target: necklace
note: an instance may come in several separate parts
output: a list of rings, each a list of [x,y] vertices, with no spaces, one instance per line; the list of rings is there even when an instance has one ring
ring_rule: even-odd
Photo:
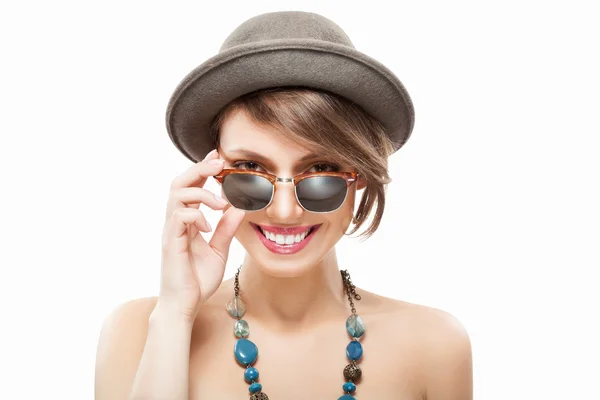
[[[253,366],[258,356],[258,348],[254,343],[247,339],[249,335],[249,323],[242,318],[246,311],[246,306],[239,294],[239,275],[241,268],[241,264],[235,275],[234,292],[234,297],[227,303],[226,308],[231,317],[237,320],[234,325],[234,333],[237,338],[234,347],[234,354],[237,361],[245,367],[244,376],[245,381],[249,384],[250,400],[269,400],[268,396],[262,391],[262,384],[258,383],[259,371]],[[348,298],[351,309],[351,313],[346,322],[346,330],[352,339],[346,348],[346,355],[350,362],[343,370],[343,375],[346,381],[342,386],[344,393],[338,400],[356,400],[352,394],[356,391],[356,384],[363,374],[357,363],[361,358],[363,351],[362,346],[358,339],[365,333],[365,324],[357,313],[352,298],[360,300],[361,296],[356,293],[355,288],[351,281],[348,271],[342,269],[341,274],[345,292]]]

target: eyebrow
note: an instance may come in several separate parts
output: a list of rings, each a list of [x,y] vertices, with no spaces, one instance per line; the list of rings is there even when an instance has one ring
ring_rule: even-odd
[[[238,156],[266,163],[270,162],[269,158],[265,156],[250,150],[244,149],[234,149],[229,151],[228,151],[226,155],[224,150],[220,153],[227,158],[231,158],[232,153]],[[321,158],[322,156],[313,152],[302,157],[297,161],[304,162],[310,160]]]

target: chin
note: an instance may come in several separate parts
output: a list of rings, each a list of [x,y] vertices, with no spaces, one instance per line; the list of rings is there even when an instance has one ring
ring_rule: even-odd
[[[331,250],[339,238],[327,238],[329,230],[326,223],[317,224],[291,228],[281,228],[265,225],[260,225],[250,222],[245,222],[246,225],[243,230],[239,230],[236,237],[245,249],[255,266],[269,276],[280,278],[291,278],[304,275],[314,269]],[[284,233],[288,233],[287,237],[288,241],[283,243],[280,236],[278,244],[276,234],[282,235]],[[291,236],[295,235],[295,240],[292,244]]]

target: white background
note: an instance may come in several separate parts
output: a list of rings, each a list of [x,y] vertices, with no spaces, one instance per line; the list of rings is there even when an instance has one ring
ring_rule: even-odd
[[[599,291],[596,270],[600,267],[599,158],[599,23],[591,1],[480,1],[344,2],[338,1],[202,1],[5,2],[0,8],[1,217],[0,322],[0,399],[92,399],[96,343],[101,325],[108,313],[125,300],[157,294],[160,262],[160,239],[168,188],[172,179],[192,164],[170,143],[164,124],[165,107],[175,86],[189,71],[216,52],[229,32],[249,17],[271,10],[300,10],[317,12],[342,25],[358,49],[383,62],[399,76],[415,100],[416,124],[411,140],[392,158],[388,206],[381,229],[366,243],[344,238],[338,245],[341,266],[350,270],[356,285],[391,297],[441,308],[457,316],[469,331],[473,345],[475,399],[600,399]],[[226,277],[231,277],[244,254],[238,242],[233,245]],[[219,213],[212,213],[209,220],[215,226]]]

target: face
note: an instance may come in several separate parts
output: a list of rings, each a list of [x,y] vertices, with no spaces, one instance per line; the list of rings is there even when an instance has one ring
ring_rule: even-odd
[[[279,277],[290,277],[299,276],[316,266],[330,251],[347,230],[352,219],[357,189],[362,189],[362,183],[354,182],[349,186],[347,195],[341,206],[334,211],[326,213],[316,213],[305,210],[297,201],[293,182],[277,182],[271,203],[267,207],[257,211],[248,211],[235,236],[259,268],[269,275]],[[271,128],[259,127],[251,122],[243,112],[236,112],[225,121],[221,128],[219,154],[225,161],[225,168],[237,169],[269,173],[282,178],[290,178],[304,173],[315,172],[353,172],[352,166],[339,165],[329,162],[314,152],[285,140],[274,132]]]

